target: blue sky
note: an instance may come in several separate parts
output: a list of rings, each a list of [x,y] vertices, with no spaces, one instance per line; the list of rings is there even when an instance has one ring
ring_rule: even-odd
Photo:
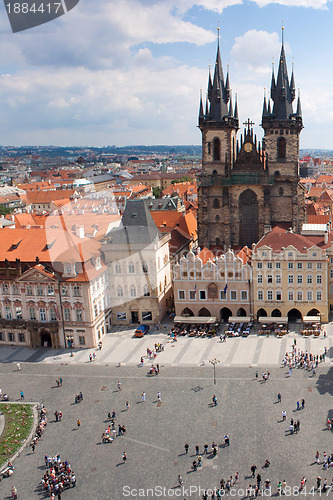
[[[289,74],[294,60],[296,86],[301,92],[304,127],[301,136],[301,147],[333,149],[333,66],[332,62],[333,32],[332,0],[326,0],[180,0],[82,0],[72,11],[52,22],[24,32],[12,34],[3,4],[0,9],[0,117],[0,145],[35,145],[39,144],[100,146],[114,144],[119,146],[130,144],[201,144],[200,131],[196,128],[200,90],[206,91],[209,60],[214,67],[216,51],[216,27],[220,22],[220,43],[224,73],[229,62],[232,92],[238,95],[240,121],[244,122],[249,117],[255,122],[258,138],[262,137],[260,122],[264,90],[270,86],[272,60],[278,61],[281,44],[281,27],[283,22]]]

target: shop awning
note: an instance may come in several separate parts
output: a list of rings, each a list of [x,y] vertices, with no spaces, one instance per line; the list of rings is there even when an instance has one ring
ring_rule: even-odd
[[[281,324],[287,324],[288,322],[288,317],[267,317],[263,316],[265,317],[259,317],[258,322],[264,324],[270,324],[274,323]]]
[[[246,316],[238,316],[234,317],[230,316],[228,320],[228,323],[249,323],[251,320],[251,318]]]
[[[318,314],[318,316],[304,316],[303,318],[303,322],[306,323],[314,323],[319,322],[320,324],[321,318]]]
[[[215,324],[217,321],[216,317],[193,316],[191,316],[185,317],[181,316],[177,316],[174,318],[174,322],[177,323],[198,324]]]

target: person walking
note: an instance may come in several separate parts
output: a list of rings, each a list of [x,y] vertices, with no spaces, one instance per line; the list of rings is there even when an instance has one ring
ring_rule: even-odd
[[[17,371],[21,371],[21,367],[19,361],[17,364]]]
[[[282,418],[284,422],[286,419],[286,415],[287,415],[285,410],[283,411],[282,412]]]
[[[301,409],[300,408],[300,403],[301,402],[297,401],[297,410]]]
[[[301,401],[301,406],[303,410],[305,407],[305,402],[304,397]]]
[[[255,471],[256,473],[257,466],[253,464],[251,467],[251,471],[253,479],[255,476]]]
[[[126,401],[126,410],[127,412],[130,408],[130,404],[129,401]]]
[[[278,401],[278,403],[281,403],[282,397],[280,392],[279,392],[277,397]]]
[[[119,380],[117,383],[118,392],[119,391],[121,391],[121,384]]]
[[[181,475],[178,475],[178,478],[179,488],[182,484],[183,486],[183,479]]]
[[[217,398],[215,394],[214,393],[212,400],[215,407],[218,403],[217,402]]]
[[[145,392],[142,392],[142,402],[145,402],[146,400],[146,396]]]
[[[205,443],[204,448],[204,454],[207,454],[208,450],[208,445],[209,444]]]
[[[199,455],[199,447],[198,443],[195,447],[196,453],[196,455]]]
[[[21,391],[20,394],[20,399],[23,400],[25,399],[23,391]]]
[[[186,456],[188,453],[189,447],[188,443],[185,443],[185,447],[184,445],[185,451]]]
[[[157,397],[158,402],[161,402],[161,394],[162,393],[158,392]]]
[[[81,422],[78,418],[77,423],[78,428],[80,428],[81,424]]]
[[[124,452],[122,456],[123,461],[124,465],[127,461],[127,454]]]

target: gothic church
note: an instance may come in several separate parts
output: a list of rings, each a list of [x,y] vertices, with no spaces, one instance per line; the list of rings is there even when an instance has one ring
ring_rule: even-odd
[[[199,127],[202,133],[202,173],[199,184],[198,226],[199,238],[199,246],[224,250],[230,247],[252,246],[271,228],[277,225],[299,233],[306,218],[304,195],[304,189],[299,182],[299,136],[303,127],[300,100],[299,95],[295,113],[292,109],[296,94],[293,71],[289,81],[283,39],[277,77],[272,71],[270,98],[264,97],[261,125],[264,131],[262,143],[258,143],[253,133],[253,124],[249,119],[245,124],[244,134],[237,140],[239,125],[237,101],[233,107],[228,73],[224,79],[218,40],[217,53],[213,80],[209,72],[207,100],[205,106],[201,96],[199,114]]]

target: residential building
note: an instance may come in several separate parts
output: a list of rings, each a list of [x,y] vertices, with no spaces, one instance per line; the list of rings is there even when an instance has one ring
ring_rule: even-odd
[[[231,250],[217,257],[205,247],[196,255],[191,251],[180,259],[179,263],[175,265],[173,270],[174,298],[176,316],[184,316],[215,317],[219,320],[226,322],[230,316],[248,316],[252,315],[251,306],[251,286],[252,270],[247,260],[238,256]]]

